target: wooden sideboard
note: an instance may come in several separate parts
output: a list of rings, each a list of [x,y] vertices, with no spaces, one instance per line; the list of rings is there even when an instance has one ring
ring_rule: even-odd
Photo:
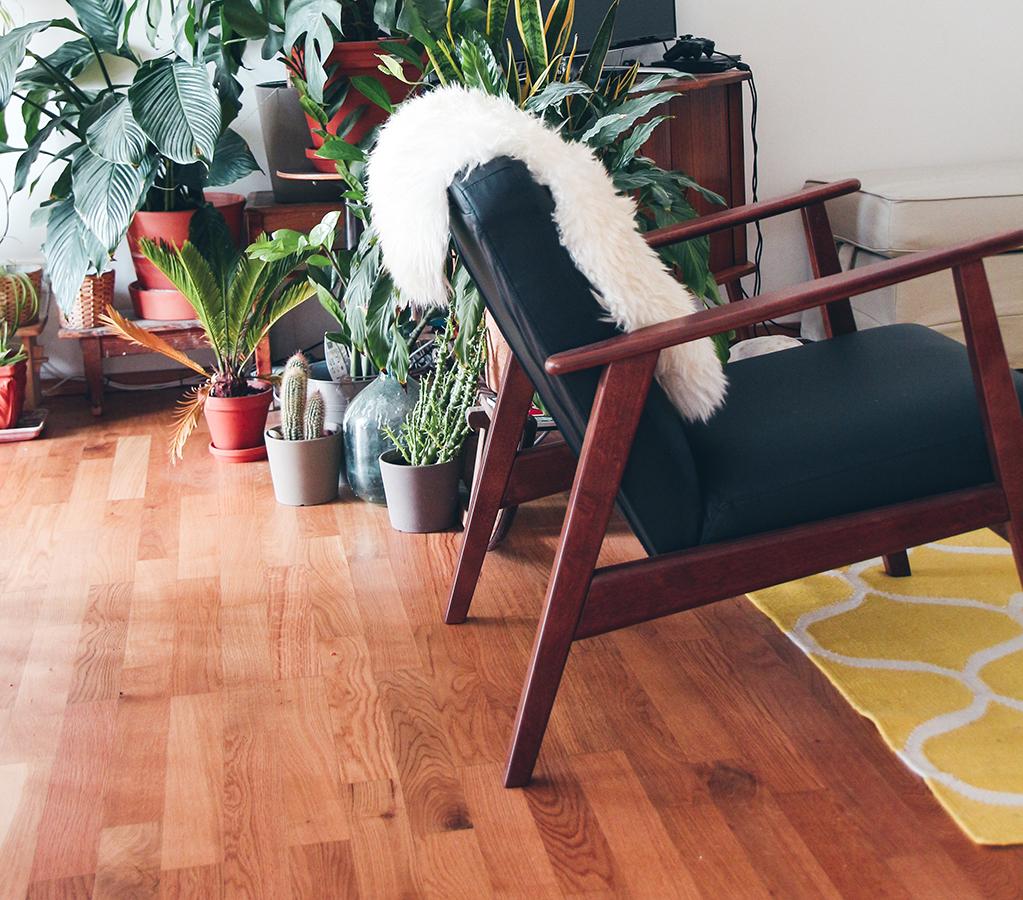
[[[681,93],[665,105],[654,111],[656,115],[672,116],[658,128],[644,147],[644,153],[664,168],[682,171],[699,184],[723,197],[728,208],[747,203],[744,141],[743,86],[749,79],[749,73],[734,70],[726,73],[697,76],[691,79],[672,79],[661,83],[660,90],[669,87]],[[748,261],[746,231],[741,227],[711,237],[711,267],[721,284],[731,289],[738,278],[753,271],[753,265]],[[689,199],[702,215],[717,209],[698,195]]]

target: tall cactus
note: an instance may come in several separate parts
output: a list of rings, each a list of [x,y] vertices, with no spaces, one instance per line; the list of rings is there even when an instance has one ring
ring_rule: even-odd
[[[313,440],[323,437],[323,432],[325,416],[325,402],[321,393],[317,388],[307,398],[304,421],[304,440]]]
[[[281,433],[285,440],[302,440],[304,435],[305,414],[307,399],[307,389],[309,366],[302,352],[297,352],[287,361],[281,383],[281,396],[282,410]]]

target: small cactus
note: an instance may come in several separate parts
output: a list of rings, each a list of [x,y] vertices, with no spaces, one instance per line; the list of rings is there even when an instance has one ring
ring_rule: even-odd
[[[320,391],[316,389],[308,397],[305,411],[304,424],[304,440],[312,440],[323,437],[324,432],[325,404],[324,399]]]
[[[282,410],[281,433],[285,440],[303,440],[307,397],[307,387],[309,367],[303,354],[299,351],[289,359],[285,367],[281,383],[281,398]]]

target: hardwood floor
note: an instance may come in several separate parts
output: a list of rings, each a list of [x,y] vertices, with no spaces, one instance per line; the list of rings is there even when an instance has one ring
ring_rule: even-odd
[[[969,844],[933,799],[803,656],[743,599],[585,641],[574,647],[532,788],[508,791],[500,786],[503,760],[562,512],[562,500],[524,506],[507,545],[488,558],[471,619],[459,627],[440,623],[459,535],[407,536],[390,531],[385,510],[350,501],[300,510],[275,505],[266,464],[217,465],[197,435],[176,469],[165,463],[166,425],[175,393],[110,396],[105,418],[93,421],[82,400],[54,401],[47,439],[0,447],[4,533],[0,585],[0,897],[462,897],[509,896],[1014,898],[1023,896],[1023,849],[984,849]],[[633,558],[639,547],[620,523],[603,550],[602,563]]]

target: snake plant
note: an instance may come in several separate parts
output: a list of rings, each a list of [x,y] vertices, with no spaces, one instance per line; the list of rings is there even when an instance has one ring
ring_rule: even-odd
[[[662,169],[640,151],[667,116],[657,113],[676,93],[662,87],[663,75],[638,80],[638,64],[619,72],[605,66],[620,0],[612,0],[584,62],[577,58],[578,37],[574,32],[574,0],[557,0],[543,17],[538,0],[488,0],[481,6],[474,0],[405,0],[399,26],[424,48],[426,63],[409,47],[392,46],[392,55],[381,55],[380,70],[407,82],[404,66],[412,65],[422,72],[413,86],[417,92],[452,83],[507,97],[555,127],[566,140],[586,143],[602,162],[620,192],[632,194],[637,202],[637,225],[642,232],[691,219],[697,215],[689,199],[690,191],[720,205],[723,198],[703,188],[683,173]],[[711,306],[721,302],[709,264],[709,240],[703,237],[658,251],[691,291]],[[358,147],[322,130],[325,142],[318,154],[333,159],[349,187],[348,199],[368,219],[363,182],[365,161],[372,148],[373,134]],[[458,337],[460,354],[483,310],[479,294],[453,255],[449,275],[457,318],[464,326]],[[504,35],[509,15],[513,15],[524,48],[525,62],[520,65]],[[715,337],[720,355],[727,356],[727,337]],[[374,100],[387,111],[392,111],[388,98]]]

